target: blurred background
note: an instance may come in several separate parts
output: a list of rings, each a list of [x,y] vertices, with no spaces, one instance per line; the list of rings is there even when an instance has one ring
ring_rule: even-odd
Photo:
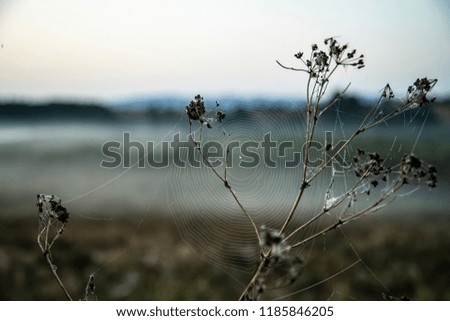
[[[173,155],[163,152],[177,134],[185,142],[190,125],[183,108],[198,94],[203,95],[210,117],[220,110],[228,114],[222,123],[212,122],[212,129],[204,132],[204,140],[214,140],[224,145],[234,141],[262,141],[268,132],[276,142],[289,141],[300,151],[305,128],[304,114],[306,75],[281,69],[274,60],[300,68],[294,55],[331,36],[364,54],[366,66],[363,70],[341,69],[332,81],[325,100],[329,101],[351,82],[345,97],[323,117],[316,138],[323,143],[328,130],[336,142],[350,136],[388,81],[396,94],[393,104],[400,104],[406,99],[406,90],[419,76],[439,79],[431,95],[438,99],[432,104],[408,112],[376,128],[348,148],[349,157],[359,148],[377,152],[392,162],[411,152],[438,168],[438,187],[430,190],[426,185],[405,189],[391,205],[373,215],[320,238],[299,251],[305,263],[298,281],[286,288],[274,283],[266,298],[364,300],[408,297],[414,300],[450,300],[447,255],[450,239],[450,214],[448,208],[450,146],[449,7],[446,1],[347,2],[343,4],[330,1],[207,1],[88,1],[4,1],[0,2],[0,300],[55,300],[64,299],[35,242],[38,231],[37,193],[58,195],[71,214],[67,229],[52,251],[61,277],[73,296],[81,298],[90,273],[95,273],[99,300],[226,300],[238,298],[258,261],[257,246],[253,231],[222,184],[208,168],[177,168],[171,161],[166,168],[139,167],[142,156],[173,160]],[[286,168],[280,165],[270,169],[261,164],[249,170],[236,166],[228,170],[229,180],[258,225],[278,226],[294,200],[302,167]],[[131,167],[104,168],[100,163],[112,160],[104,154],[105,142],[123,142],[124,133],[130,133],[130,139],[145,146],[144,155],[118,148],[121,158],[130,160]],[[321,177],[304,199],[299,212],[299,222],[321,208],[330,177]],[[246,160],[245,155],[234,153],[233,160]],[[347,183],[337,172],[341,187]],[[320,221],[311,228],[320,229]]]

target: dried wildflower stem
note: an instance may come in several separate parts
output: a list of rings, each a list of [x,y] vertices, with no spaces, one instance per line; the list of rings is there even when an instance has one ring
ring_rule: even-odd
[[[266,288],[265,283],[267,278],[276,265],[282,261],[295,268],[295,261],[290,249],[300,246],[320,236],[368,213],[376,211],[393,201],[396,197],[395,193],[411,180],[420,180],[427,175],[422,166],[422,161],[413,155],[405,156],[399,166],[400,172],[394,183],[386,187],[373,204],[355,213],[348,213],[359,194],[365,193],[370,194],[370,190],[379,184],[378,179],[386,181],[393,168],[384,169],[383,161],[378,153],[370,153],[362,164],[358,163],[364,152],[358,149],[358,155],[353,157],[355,173],[359,180],[343,194],[336,198],[328,198],[333,186],[334,173],[325,195],[325,207],[285,237],[284,232],[292,221],[300,205],[305,191],[316,178],[337,159],[338,155],[360,134],[373,127],[384,122],[408,109],[428,103],[427,94],[434,86],[438,80],[424,78],[418,79],[408,88],[407,101],[386,114],[382,110],[381,105],[385,98],[392,99],[394,95],[388,83],[375,106],[369,109],[363,121],[344,143],[333,149],[333,154],[318,168],[311,167],[310,157],[318,123],[321,116],[335,105],[348,89],[350,84],[329,104],[321,109],[321,101],[327,91],[330,78],[340,66],[352,66],[360,69],[364,67],[363,55],[355,56],[357,50],[347,51],[348,45],[340,46],[334,38],[325,39],[326,51],[319,50],[317,45],[313,44],[309,59],[304,61],[302,52],[293,55],[304,64],[306,68],[297,68],[287,67],[277,61],[278,65],[285,69],[308,73],[306,89],[306,124],[304,152],[303,172],[299,180],[300,185],[292,206],[280,230],[261,228],[261,235],[253,220],[228,182],[227,177],[229,151],[228,148],[222,177],[201,151],[201,126],[198,134],[200,142],[194,142],[195,147],[202,157],[204,162],[224,184],[252,225],[260,245],[260,262],[252,278],[240,296],[240,300],[258,300]],[[287,241],[323,216],[343,204],[347,199],[349,204],[341,212],[336,222],[325,227],[318,232],[313,232],[298,242],[291,246]],[[186,108],[189,119],[191,138],[192,136],[192,120],[197,121],[211,129],[211,120],[205,117],[205,109],[202,96],[198,95]],[[437,182],[435,166],[429,166],[427,183],[431,187],[435,187]],[[221,121],[225,116],[218,113],[217,120]],[[359,192],[360,186],[365,191]]]
[[[302,197],[311,180],[307,175],[309,167],[309,157],[312,143],[314,139],[315,131],[319,117],[318,118],[319,105],[320,101],[324,94],[325,87],[321,86],[317,95],[316,100],[311,107],[311,100],[312,99],[308,98],[307,107],[307,115],[306,144],[305,154],[302,179],[301,186],[293,205],[280,231],[282,233],[287,227],[293,218],[296,211],[300,203]],[[310,76],[308,80],[308,93],[309,95],[310,82],[312,77]],[[336,69],[333,69],[328,77],[333,73]],[[315,81],[314,87],[317,83]],[[315,89],[313,87],[313,94]]]
[[[291,221],[303,195],[304,192],[309,185],[307,182],[308,178],[307,174],[309,165],[309,155],[314,137],[318,119],[319,103],[325,92],[326,86],[321,86],[317,92],[316,87],[318,83],[316,80],[311,91],[311,82],[313,77],[308,76],[307,91],[307,127],[305,135],[306,146],[302,180],[299,192],[295,200],[292,208],[280,231],[280,235],[282,233]],[[266,255],[263,255],[259,266],[253,277],[240,297],[241,300],[249,295],[249,291],[255,288],[255,284],[263,272],[271,253],[270,252]],[[330,71],[327,77],[334,73],[336,67]],[[278,64],[287,69],[290,69],[283,66],[277,61]],[[314,104],[311,102],[315,98]],[[298,71],[307,71],[305,70],[295,70]],[[258,238],[259,242],[261,243],[260,238]]]
[[[321,235],[325,234],[330,231],[335,229],[349,222],[357,219],[370,212],[378,210],[384,201],[391,196],[404,185],[398,181],[397,183],[375,202],[371,205],[355,214],[346,218],[342,218],[330,225],[324,228],[318,232],[312,235],[293,245],[292,244],[292,248],[294,248],[303,245]],[[392,200],[395,199],[395,195]]]
[[[314,139],[315,130],[319,119],[323,112],[323,111],[319,113],[319,108],[321,100],[325,94],[329,82],[329,78],[332,76],[339,66],[345,63],[345,60],[341,61],[335,60],[335,64],[331,69],[328,67],[324,73],[321,80],[317,79],[314,82],[312,90],[311,89],[311,82],[315,76],[315,72],[313,72],[315,65],[308,70],[296,70],[299,71],[304,71],[308,72],[307,93],[307,125],[305,137],[306,147],[304,161],[302,180],[299,191],[291,209],[280,231],[282,234],[292,220],[299,205],[305,190],[313,179],[308,178],[309,160],[309,155],[311,150],[311,146]],[[340,95],[341,97],[349,87],[349,84]],[[328,106],[324,108],[327,109],[331,107],[335,102],[333,102]],[[289,69],[284,66],[277,61],[278,64],[284,68]],[[313,52],[312,50],[310,59],[312,60],[313,56]],[[336,153],[334,157],[338,157]]]
[[[295,71],[308,72],[308,70],[307,69],[303,69],[299,68],[288,67],[282,64],[277,60],[276,59],[276,63],[283,68],[289,70]]]
[[[358,129],[359,133],[360,133],[373,127],[385,122],[395,116],[401,113],[405,110],[413,106],[416,103],[408,101],[388,114],[377,120],[373,120],[373,121],[364,126],[362,126]],[[366,121],[363,121],[363,125],[364,123]]]
[[[383,99],[387,97],[387,93],[389,93],[389,99],[395,98],[393,92],[389,84],[386,85],[376,105],[372,108],[363,121],[361,126],[358,131],[362,132],[371,128],[390,119],[407,110],[416,106],[421,106],[430,102],[434,101],[434,97],[429,101],[426,96],[428,92],[432,90],[437,82],[437,79],[432,79],[422,78],[415,81],[413,85],[408,88],[407,97],[407,101],[403,104],[395,108],[389,113],[377,119],[372,118],[366,125],[366,123],[369,118],[369,116],[376,117],[375,113],[377,110]]]
[[[326,162],[307,179],[302,182],[307,186],[326,168],[333,162],[336,158],[355,138],[357,136],[367,130],[386,121],[412,106],[416,102],[408,102],[396,108],[390,113],[376,120],[372,120],[366,124],[366,123],[370,116],[374,114],[374,112],[382,101],[384,97],[380,97],[380,98],[373,108],[370,109],[366,115],[359,128],[355,131],[352,134],[334,153]],[[305,158],[305,162],[309,161]],[[323,113],[320,113],[319,115],[319,116]],[[325,107],[328,108],[329,106]]]
[[[49,231],[52,224],[52,220],[48,220],[47,224],[39,234],[37,238],[37,241],[46,260],[49,266],[51,271],[65,295],[70,301],[73,301],[71,297],[60,278],[56,270],[55,264],[53,263],[50,249],[53,244],[58,237],[63,233],[58,231],[58,232],[54,238],[50,243],[49,240]],[[44,237],[44,241],[41,240],[42,237]]]
[[[268,264],[268,262],[271,253],[270,249],[266,254],[262,253],[260,262],[257,269],[254,274],[253,277],[248,284],[242,293],[239,298],[239,301],[251,300],[255,295],[255,293],[252,294],[250,293],[256,291],[255,286],[259,278],[260,278]]]
[[[224,181],[227,181],[227,174],[229,158],[229,154],[230,150],[228,145],[227,147],[226,154],[226,158],[224,164],[224,177],[223,175]]]
[[[315,134],[316,127],[320,116],[319,111],[320,102],[326,92],[329,77],[336,71],[338,64],[336,64],[331,70],[327,69],[321,82],[317,78],[312,85],[313,75],[311,68],[310,71],[298,69],[295,71],[305,71],[309,72],[309,75],[306,88],[307,88],[307,100],[306,104],[307,112],[307,126],[305,134],[305,139],[306,145],[302,179],[301,180],[300,188],[293,205],[283,225],[280,230],[280,234],[283,233],[292,220],[299,205],[303,195],[311,180],[308,176],[310,153]],[[255,275],[242,295],[248,294],[248,290],[255,287],[255,282],[261,277],[262,270],[258,269],[255,274]],[[317,219],[323,214],[320,214],[310,222],[306,225],[308,225]],[[266,264],[267,258],[263,257],[261,264]],[[291,69],[285,67],[277,61],[279,65],[286,69]],[[313,53],[311,53],[311,60],[313,56]],[[346,92],[348,86],[345,89]]]
[[[421,161],[412,155],[402,160],[400,175],[392,186],[386,188],[382,195],[370,206],[347,217],[347,212],[351,207],[358,194],[357,189],[371,177],[376,177],[370,183],[375,188],[378,184],[379,173],[384,172],[383,181],[391,170],[384,171],[382,161],[378,153],[370,154],[363,173],[360,168],[356,168],[355,172],[360,178],[355,185],[329,204],[326,193],[325,205],[322,210],[293,231],[286,238],[282,234],[291,222],[300,204],[306,188],[330,165],[334,162],[340,153],[361,133],[411,108],[425,104],[429,102],[426,95],[434,86],[438,80],[424,78],[416,80],[414,84],[408,88],[407,101],[385,115],[380,109],[382,101],[389,95],[389,99],[395,97],[388,83],[374,107],[369,110],[359,127],[346,141],[337,148],[324,164],[317,169],[311,170],[309,159],[317,125],[320,117],[339,101],[347,90],[350,84],[329,104],[323,108],[319,108],[321,101],[327,90],[330,78],[339,66],[353,66],[359,69],[364,67],[363,55],[355,57],[356,49],[348,53],[346,45],[340,46],[334,38],[325,39],[325,44],[329,45],[327,53],[318,49],[317,45],[313,44],[309,60],[303,60],[303,53],[299,52],[295,57],[301,60],[307,69],[287,67],[277,61],[278,65],[285,69],[309,73],[306,89],[306,110],[307,114],[303,171],[299,189],[293,204],[278,234],[277,242],[261,244],[261,261],[253,277],[242,294],[240,299],[254,299],[259,297],[262,292],[253,293],[255,289],[261,292],[263,288],[260,283],[264,282],[279,257],[274,251],[276,244],[279,248],[281,242],[285,242],[330,211],[335,209],[346,200],[350,198],[348,206],[344,209],[336,222],[294,244],[283,249],[287,253],[293,248],[304,244],[344,224],[357,219],[370,212],[374,212],[390,203],[396,198],[395,194],[404,184],[408,184],[410,178],[409,174],[420,178],[426,175],[421,166]],[[428,169],[429,178],[428,185],[432,187],[436,186],[436,170],[433,166]],[[269,251],[264,255],[263,245],[270,246]],[[331,190],[333,183],[333,176],[327,192]],[[370,191],[370,186],[367,195]]]
[[[315,215],[310,219],[299,227],[297,228],[288,235],[285,238],[286,241],[302,230],[318,219],[323,215],[329,212],[333,209],[337,207],[344,202],[347,198],[352,196],[353,193],[357,188],[367,177],[369,173],[370,169],[368,169],[357,182],[356,184],[345,193],[336,201],[329,207],[324,207],[322,211],[321,211]]]
[[[45,252],[47,253],[44,253],[46,259],[52,272],[58,283],[60,287],[64,293],[68,300],[72,301],[72,299],[70,295],[64,285],[59,276],[51,259],[51,257],[50,252]]]
[[[373,127],[385,122],[395,116],[401,113],[407,109],[413,106],[418,103],[415,101],[408,101],[396,108],[394,110],[378,119],[373,119],[366,124],[366,123],[370,116],[374,114],[374,112],[378,107],[384,98],[380,97],[379,101],[377,103],[374,107],[369,110],[359,128],[354,132],[352,134],[328,160],[307,180],[305,182],[309,184],[327,167],[335,160],[339,153],[343,151],[358,135]]]
[[[282,231],[284,230],[292,219],[296,210],[298,207],[304,191],[320,173],[332,163],[336,158],[355,138],[357,136],[363,132],[383,122],[396,115],[399,112],[394,112],[399,109],[404,110],[411,104],[407,103],[380,119],[375,122],[372,122],[364,126],[364,123],[372,112],[374,108],[369,111],[363,123],[339,148],[323,165],[308,178],[306,177],[305,172],[307,168],[308,161],[307,157],[305,160],[304,173],[304,178],[302,182],[302,186],[291,210],[289,214],[288,218],[283,226]],[[317,219],[324,213],[320,213],[305,224],[308,225],[315,221]],[[307,147],[307,152],[309,149]]]

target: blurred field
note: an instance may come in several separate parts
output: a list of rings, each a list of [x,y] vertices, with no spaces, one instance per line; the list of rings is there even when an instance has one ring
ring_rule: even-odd
[[[120,140],[124,132],[130,132],[133,141],[168,141],[180,130],[185,134],[188,127],[186,119],[176,116],[173,123],[161,121],[142,121],[103,123],[45,123],[33,122],[5,123],[0,130],[0,300],[64,300],[64,296],[53,277],[37,244],[38,217],[35,199],[37,193],[57,194],[71,214],[65,233],[56,243],[52,251],[60,276],[74,299],[81,299],[90,274],[95,273],[98,300],[234,300],[238,298],[256,267],[257,252],[252,232],[245,234],[245,219],[237,220],[232,215],[242,215],[223,186],[208,169],[153,168],[109,169],[99,167],[103,157],[100,147],[107,141]],[[352,148],[382,151],[383,157],[397,159],[411,150],[438,168],[438,189],[423,187],[411,195],[407,191],[392,204],[380,212],[318,238],[300,250],[304,265],[297,281],[289,287],[279,287],[274,279],[263,299],[314,300],[378,300],[407,297],[413,300],[450,300],[450,217],[448,202],[450,179],[450,151],[448,126],[429,126],[419,135],[422,127],[407,123],[408,126],[392,125],[355,141]],[[228,178],[250,212],[257,217],[258,224],[274,225],[277,217],[290,207],[298,186],[299,168],[290,170],[280,168],[270,169],[261,166],[249,173],[239,168],[229,169]],[[280,114],[281,122],[271,114],[257,113],[257,121],[241,116],[228,119],[229,123],[217,131],[216,136],[225,140],[222,130],[232,134],[231,139],[260,141],[266,132],[273,132],[275,139],[298,141],[300,130],[287,115]],[[314,207],[322,208],[324,193],[330,178],[316,182],[305,194],[301,209],[302,214]],[[325,130],[333,129],[336,141],[343,137],[332,121],[316,135],[322,140]],[[136,155],[131,155],[132,163],[137,161]]]
[[[60,276],[74,299],[82,298],[89,275],[95,271],[98,300],[236,300],[250,276],[249,271],[232,270],[219,262],[213,265],[206,262],[182,239],[172,218],[154,215],[137,219],[115,218],[109,221],[89,220],[79,217],[71,218],[63,236],[53,248],[53,254]],[[450,300],[449,256],[450,240],[450,221],[448,215],[424,215],[387,220],[383,217],[369,217],[353,224],[343,227],[345,234],[338,230],[318,239],[303,252],[302,256],[305,261],[300,277],[292,286],[268,291],[264,299],[276,299],[300,290],[298,294],[286,296],[286,300],[383,300],[384,296],[407,297],[412,300]],[[36,243],[37,227],[37,217],[2,219],[0,226],[0,300],[65,300],[64,296],[53,277]],[[363,261],[343,272],[339,273],[359,259],[349,245],[351,243]],[[337,273],[336,277],[325,279]]]

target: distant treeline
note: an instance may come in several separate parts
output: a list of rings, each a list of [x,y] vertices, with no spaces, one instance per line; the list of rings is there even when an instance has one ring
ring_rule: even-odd
[[[2,103],[0,101],[0,120],[29,121],[46,121],[61,120],[82,121],[91,120],[95,121],[100,120],[113,120],[117,117],[114,112],[102,106],[96,104],[60,103],[44,103],[40,104],[18,103],[15,102],[11,103],[6,102]]]
[[[0,102],[0,121],[52,121],[56,120],[65,121],[112,121],[131,120],[135,119],[153,121],[162,121],[180,117],[184,110],[179,104],[167,105],[160,107],[153,102],[149,102],[145,108],[136,109],[128,107],[121,108],[117,105],[113,107],[97,104],[67,103],[63,102],[34,104],[11,102]],[[244,118],[249,121],[253,120],[259,121],[266,117],[278,117],[295,121],[305,116],[304,103],[291,101],[273,100],[246,100],[244,101],[235,101],[232,108],[224,108],[227,115],[226,119]],[[338,116],[343,123],[358,123],[362,121],[372,105],[368,102],[352,97],[342,97],[328,112],[323,115],[323,120],[329,122],[335,122]],[[391,120],[392,123],[405,121],[422,123],[426,117],[427,124],[444,123],[449,122],[449,111],[450,101],[444,101],[406,111],[404,115]],[[395,105],[388,103],[381,108],[386,114]],[[213,106],[211,110],[212,117],[217,110],[221,110],[222,106]]]

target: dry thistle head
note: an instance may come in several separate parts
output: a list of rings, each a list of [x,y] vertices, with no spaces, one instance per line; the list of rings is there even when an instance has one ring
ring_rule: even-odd
[[[189,103],[185,108],[186,113],[189,119],[190,124],[192,124],[192,121],[199,121],[202,125],[206,125],[208,128],[212,128],[211,123],[215,121],[222,122],[226,115],[223,111],[217,111],[215,117],[216,118],[206,118],[206,110],[203,97],[199,94],[194,97],[194,100]],[[218,108],[219,104],[216,100],[216,105]]]
[[[190,102],[188,106],[185,107],[185,110],[191,123],[194,120],[198,121],[203,124],[206,124],[208,128],[211,128],[210,122],[205,118],[205,112],[206,112],[204,104],[203,97],[199,94],[194,97],[194,100]]]
[[[311,47],[311,52],[310,59],[303,60],[303,52],[294,53],[294,57],[301,60],[307,68],[307,72],[312,76],[310,77],[321,79],[323,83],[328,81],[329,72],[332,72],[338,65],[356,67],[360,69],[364,67],[364,54],[356,55],[356,48],[348,52],[348,44],[343,45],[339,44],[337,40],[332,37],[325,39],[324,43],[327,47],[321,50],[317,44],[313,44]]]
[[[388,97],[388,99],[393,99],[395,96],[392,89],[389,84],[389,82],[385,87],[382,92],[382,95],[380,95],[384,98]]]
[[[366,191],[369,195],[371,188],[376,188],[380,182],[386,182],[388,176],[394,172],[394,167],[386,166],[384,165],[384,161],[378,153],[367,153],[359,148],[357,151],[357,155],[353,156],[354,168],[356,177],[362,177],[370,182],[370,188]],[[437,171],[434,165],[428,165],[428,168],[425,168],[425,162],[413,154],[404,155],[399,165],[397,165],[400,169],[396,178],[398,182],[402,185],[418,184],[426,180],[428,186],[432,188],[437,187]]]
[[[187,114],[190,120],[199,120],[204,116],[205,112],[205,108],[204,104],[203,99],[200,95],[196,95],[194,100],[189,103],[189,105],[185,107],[186,111]]]
[[[224,119],[226,115],[225,113],[221,111],[217,111],[216,114],[216,120],[221,123],[223,119]]]
[[[61,199],[54,195],[37,194],[37,201],[36,205],[38,206],[39,212],[39,220],[41,226],[45,226],[49,223],[49,219],[55,219],[64,224],[68,221],[69,217],[69,213],[65,207],[61,205]]]
[[[420,106],[427,104],[434,101],[436,97],[434,97],[429,100],[426,95],[431,91],[437,82],[437,79],[430,79],[426,78],[417,79],[412,85],[408,87],[407,94],[407,101],[416,104]]]
[[[392,171],[391,167],[384,165],[384,160],[378,152],[367,153],[363,150],[358,148],[357,150],[357,154],[353,156],[354,170],[355,174],[357,178],[361,178],[370,183],[365,191],[365,193],[369,195],[371,192],[371,190],[377,188],[381,181],[386,182],[388,176]]]
[[[437,171],[434,165],[428,165],[428,168],[425,168],[424,162],[413,154],[408,155],[404,155],[401,161],[401,176],[403,180],[403,184],[407,184],[418,183],[423,180],[427,177],[427,185],[432,188],[437,187]]]

